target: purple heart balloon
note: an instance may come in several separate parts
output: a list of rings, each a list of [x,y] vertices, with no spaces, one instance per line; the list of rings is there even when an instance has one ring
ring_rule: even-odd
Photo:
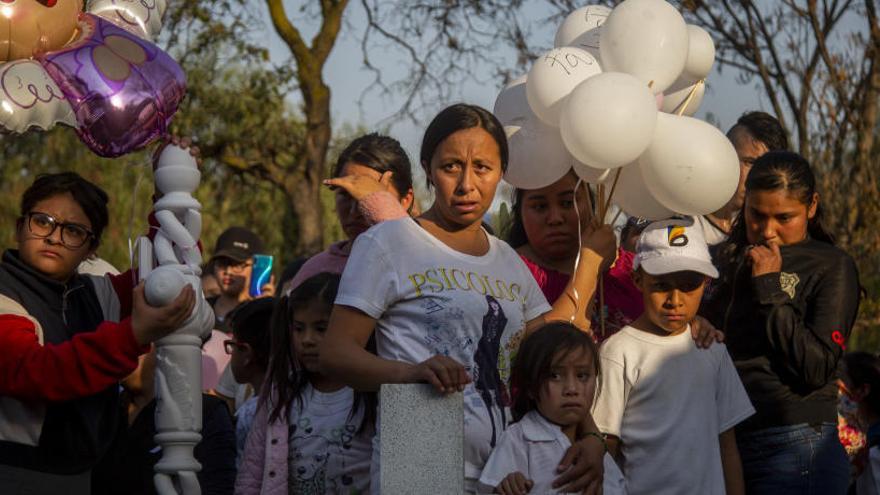
[[[78,123],[77,132],[81,140],[98,155],[106,157],[117,157],[141,148],[166,133],[171,120],[185,94],[186,82],[184,72],[174,60],[157,46],[130,33],[99,17],[82,13],[79,25],[82,32],[78,39],[63,49],[40,56],[39,61],[59,87],[73,108]]]

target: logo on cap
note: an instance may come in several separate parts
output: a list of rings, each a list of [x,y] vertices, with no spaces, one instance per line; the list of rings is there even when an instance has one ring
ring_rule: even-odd
[[[672,225],[667,227],[668,238],[668,242],[670,246],[677,247],[683,247],[687,245],[689,241],[688,237],[685,234],[685,228],[681,226],[676,226]]]
[[[234,247],[236,247],[247,250],[249,247],[249,243],[237,241],[234,241],[233,244]]]

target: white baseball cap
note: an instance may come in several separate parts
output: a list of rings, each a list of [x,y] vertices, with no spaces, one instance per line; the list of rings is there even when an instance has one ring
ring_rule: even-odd
[[[712,278],[717,278],[719,274],[712,262],[705,238],[700,228],[695,226],[692,218],[684,217],[655,222],[648,225],[639,237],[636,247],[636,253],[633,264],[634,269],[642,268],[646,273],[653,275],[661,275],[675,272],[686,271],[697,272]]]

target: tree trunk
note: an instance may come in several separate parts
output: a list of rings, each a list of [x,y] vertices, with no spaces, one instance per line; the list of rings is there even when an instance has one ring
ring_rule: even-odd
[[[299,235],[296,246],[297,254],[314,254],[323,249],[323,206],[320,200],[319,191],[325,174],[327,154],[332,134],[330,108],[330,91],[321,78],[308,80],[308,86],[303,88],[304,103],[307,130],[305,138],[304,155],[301,159],[303,173],[301,179],[293,181],[293,207],[299,220]],[[310,74],[301,70],[300,81],[304,81]]]
[[[308,175],[288,181],[285,185],[287,190],[286,196],[291,209],[296,216],[297,232],[294,254],[298,256],[314,255],[323,249],[323,234],[322,211],[320,207],[319,189],[321,186],[319,181],[310,181]]]
[[[285,187],[291,200],[293,210],[298,218],[299,237],[296,244],[296,254],[315,254],[323,248],[323,206],[320,200],[320,186],[325,173],[326,157],[332,135],[330,104],[330,89],[325,83],[322,73],[324,65],[334,45],[341,26],[342,16],[349,0],[322,0],[321,5],[321,26],[309,47],[287,14],[282,0],[266,0],[275,30],[289,48],[296,62],[296,74],[303,100],[303,108],[306,120],[305,142],[296,169],[302,176],[285,180]]]

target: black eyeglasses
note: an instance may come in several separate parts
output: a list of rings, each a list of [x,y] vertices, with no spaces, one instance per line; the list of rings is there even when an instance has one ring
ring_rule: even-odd
[[[220,257],[215,260],[214,263],[215,268],[220,271],[225,270],[235,273],[242,273],[249,267],[253,265],[253,263],[249,261],[238,261],[230,258]]]
[[[48,214],[40,212],[31,212],[26,215],[28,229],[31,234],[40,238],[47,238],[51,236],[57,228],[61,227],[61,242],[69,248],[74,249],[80,248],[91,239],[95,237],[94,233],[84,226],[76,223],[63,223],[59,222],[52,216]]]

